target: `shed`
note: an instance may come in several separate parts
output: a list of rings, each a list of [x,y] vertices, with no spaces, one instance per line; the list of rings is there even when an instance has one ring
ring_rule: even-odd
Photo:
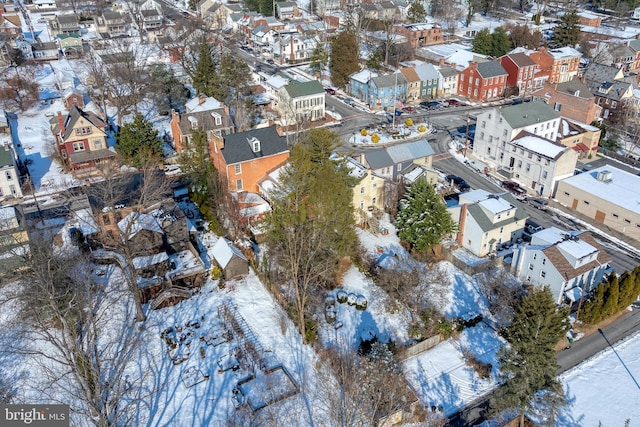
[[[248,262],[246,258],[239,249],[234,246],[225,238],[219,238],[213,248],[213,258],[222,270],[225,280],[228,280],[245,276],[249,273]]]

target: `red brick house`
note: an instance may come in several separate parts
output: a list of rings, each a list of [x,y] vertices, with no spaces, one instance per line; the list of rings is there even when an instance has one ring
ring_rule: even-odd
[[[98,171],[96,167],[100,163],[114,160],[117,154],[107,147],[106,123],[92,112],[86,112],[74,105],[66,117],[58,111],[57,117],[51,118],[51,129],[56,141],[58,151],[66,164],[76,176],[86,176],[93,175]]]
[[[504,96],[508,74],[497,59],[493,61],[479,62],[470,62],[467,68],[460,72],[459,77],[458,94],[481,102]]]
[[[392,32],[400,35],[406,38],[407,42],[415,49],[424,46],[443,43],[443,37],[441,28],[438,24],[422,23],[415,23],[413,24],[406,24],[394,25],[392,28]]]
[[[602,107],[596,104],[596,98],[587,86],[577,79],[566,82],[557,84],[544,83],[544,87],[534,92],[533,96],[538,99],[542,99],[562,116],[575,121],[588,124],[601,120]]]
[[[573,79],[578,73],[581,55],[576,49],[569,47],[565,47],[557,49],[550,49],[544,47],[530,54],[530,58],[536,62],[539,70],[538,76],[546,76],[549,83],[562,83]]]
[[[229,192],[240,192],[244,191],[259,192],[258,182],[270,172],[283,164],[288,160],[290,152],[285,137],[279,135],[274,125],[266,128],[255,129],[228,135],[214,136],[210,145],[209,154],[216,168],[223,183]]]
[[[178,153],[181,153],[185,145],[194,131],[199,129],[206,131],[210,138],[214,135],[220,136],[225,134],[233,133],[235,128],[229,114],[229,108],[212,97],[204,97],[200,96],[189,100],[185,105],[185,113],[179,113],[173,110],[170,124],[174,147]]]
[[[18,35],[22,34],[22,23],[20,17],[16,14],[4,14],[0,13],[0,32],[8,35],[10,40],[15,39]]]
[[[499,59],[500,63],[507,72],[508,73],[507,82],[507,88],[518,88],[518,95],[525,96],[531,93],[534,88],[534,80],[537,64],[528,56],[523,52],[504,55]]]
[[[69,111],[74,107],[84,108],[85,104],[84,105],[84,100],[82,95],[79,91],[74,88],[68,88],[63,93],[63,99],[66,107]]]

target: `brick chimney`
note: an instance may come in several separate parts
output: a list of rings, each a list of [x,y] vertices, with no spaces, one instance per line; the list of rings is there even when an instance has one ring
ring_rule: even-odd
[[[205,97],[201,94],[199,96],[199,105],[202,105],[205,101]]]
[[[65,132],[65,121],[60,111],[57,112],[58,122],[61,130],[61,134],[64,134]]]

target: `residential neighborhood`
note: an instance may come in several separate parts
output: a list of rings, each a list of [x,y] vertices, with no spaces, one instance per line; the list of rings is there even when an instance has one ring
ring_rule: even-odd
[[[640,418],[636,397],[640,315],[640,8],[634,1],[570,3],[394,1],[118,0],[113,2],[0,0],[0,324],[5,332],[0,339],[0,424],[48,415],[71,425],[312,426],[634,425]],[[591,379],[598,382],[611,406],[595,404]]]

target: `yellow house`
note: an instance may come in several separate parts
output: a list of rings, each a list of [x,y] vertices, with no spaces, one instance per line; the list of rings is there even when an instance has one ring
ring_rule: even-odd
[[[591,158],[596,156],[598,150],[598,146],[601,133],[601,129],[597,127],[564,118],[561,118],[558,140],[561,144],[572,149],[578,153],[578,159],[584,159]]]
[[[353,198],[354,214],[358,224],[362,225],[371,214],[376,211],[384,211],[384,191],[385,179],[355,160],[351,158],[347,158],[347,165],[350,169],[350,175],[360,180],[353,188]]]

